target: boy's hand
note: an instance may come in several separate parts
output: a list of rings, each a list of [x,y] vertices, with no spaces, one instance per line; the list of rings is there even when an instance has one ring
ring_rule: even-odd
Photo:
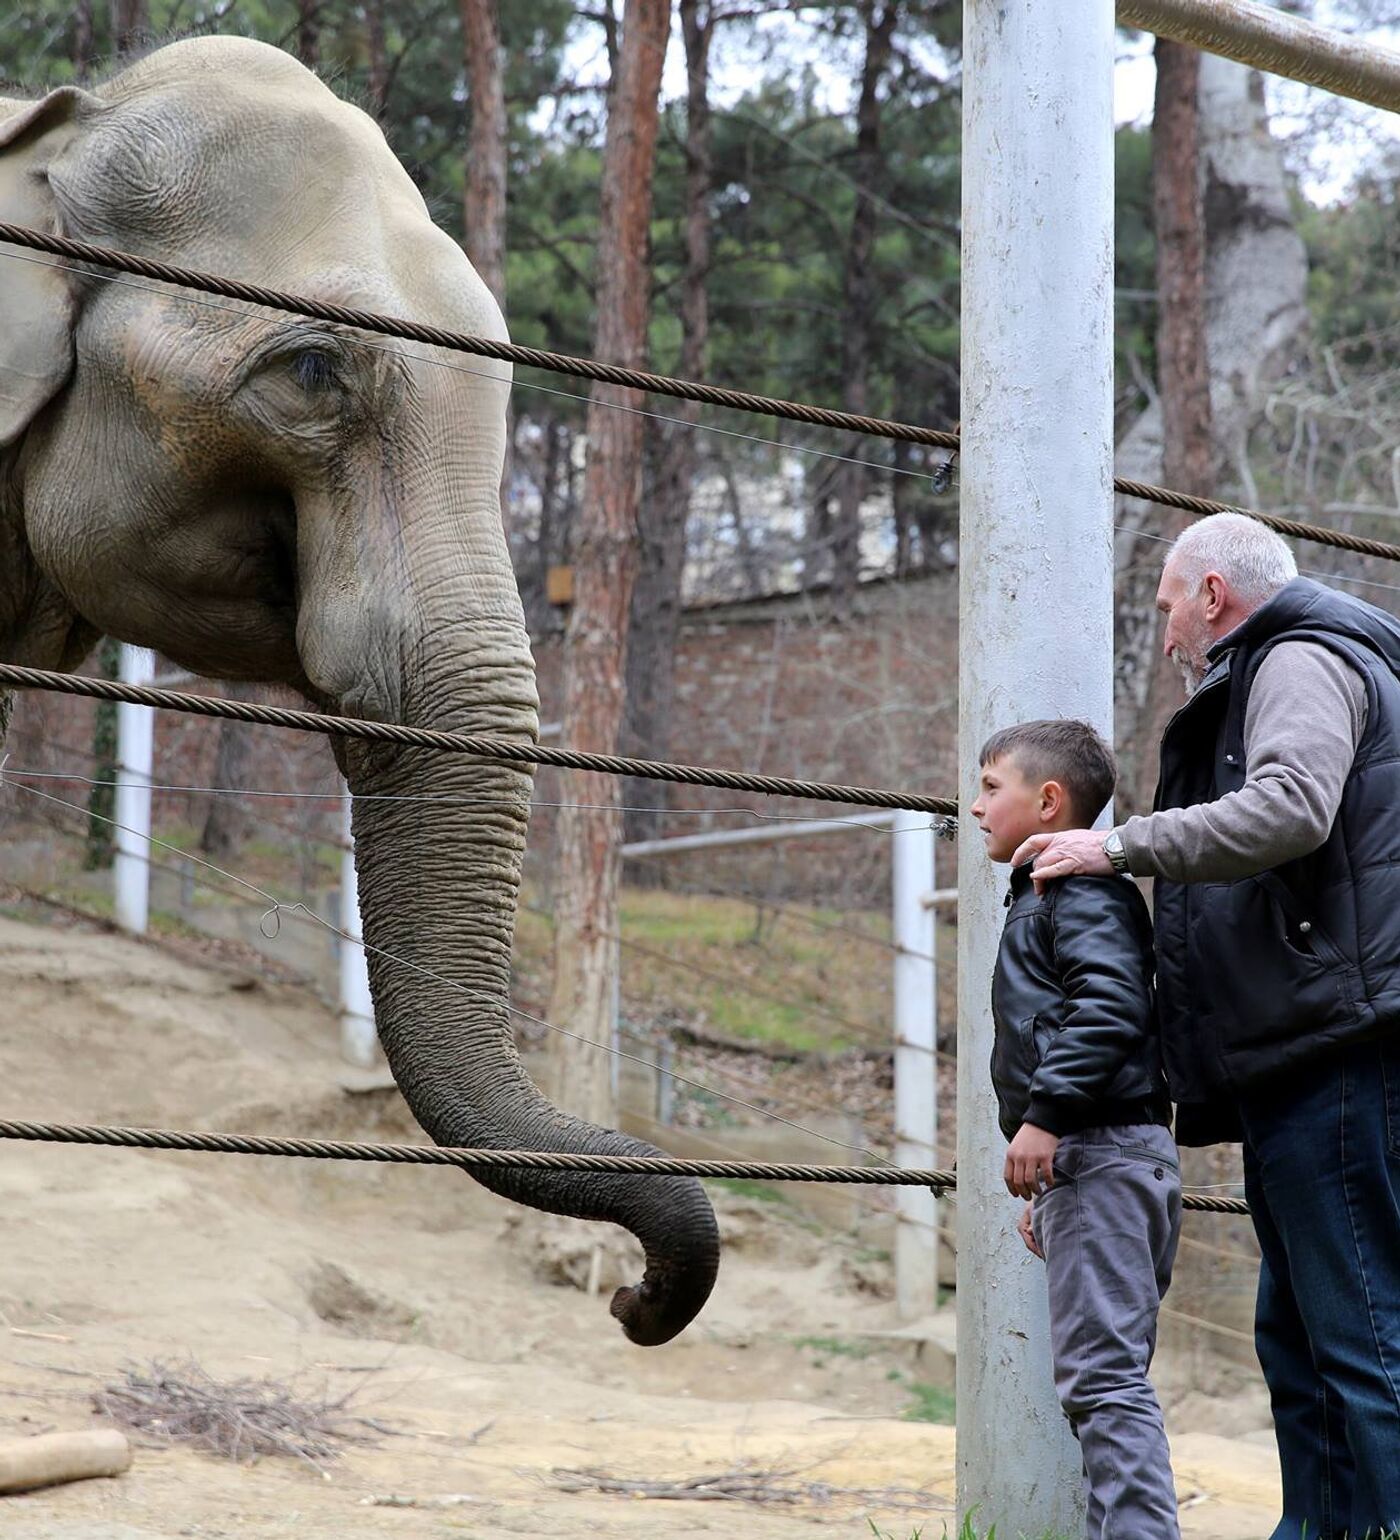
[[[1009,1146],[1004,1171],[1004,1179],[1010,1194],[1026,1199],[1031,1199],[1054,1187],[1053,1160],[1059,1144],[1059,1137],[1029,1123],[1024,1122]]]
[[[1017,1229],[1020,1236],[1028,1250],[1039,1259],[1044,1260],[1044,1254],[1035,1236],[1032,1222],[1033,1208],[1032,1204],[1027,1203],[1017,1223]]]

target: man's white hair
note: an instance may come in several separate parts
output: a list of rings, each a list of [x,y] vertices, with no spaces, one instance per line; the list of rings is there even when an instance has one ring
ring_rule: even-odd
[[[1241,600],[1257,608],[1298,575],[1294,556],[1283,538],[1258,521],[1240,513],[1224,512],[1203,518],[1184,531],[1173,544],[1166,559],[1193,595],[1198,592],[1207,574],[1214,571],[1223,577]]]

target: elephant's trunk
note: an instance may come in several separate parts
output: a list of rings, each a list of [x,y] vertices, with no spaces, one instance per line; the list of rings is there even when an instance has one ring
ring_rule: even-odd
[[[498,498],[504,441],[504,394],[488,369],[458,375],[401,360],[402,432],[354,438],[353,458],[328,486],[318,484],[297,497],[298,651],[312,687],[342,710],[421,726],[534,740],[538,727],[533,663],[504,535]],[[654,1154],[652,1147],[568,1117],[542,1096],[521,1067],[510,1025],[511,952],[532,780],[527,773],[436,751],[342,741],[341,758],[352,792],[363,924],[378,1032],[395,1078],[417,1120],[439,1144],[588,1153]],[[618,1292],[611,1307],[632,1341],[651,1346],[680,1333],[705,1303],[717,1275],[719,1248],[716,1221],[702,1186],[693,1179],[501,1170],[477,1178],[493,1191],[537,1209],[622,1225],[639,1239],[647,1257],[641,1284]],[[505,333],[494,306],[482,288],[472,330]]]
[[[531,781],[528,774],[432,751],[353,743],[344,760],[352,791],[363,922],[379,1035],[396,1081],[421,1125],[439,1144],[633,1155],[658,1153],[640,1141],[578,1121],[551,1105],[526,1076],[515,1050],[509,1017],[511,951]],[[701,1185],[694,1179],[527,1171],[484,1172],[477,1179],[502,1196],[542,1210],[619,1224],[635,1234],[646,1252],[645,1276],[638,1286],[617,1290],[611,1309],[633,1343],[662,1344],[683,1329],[705,1303],[717,1274],[719,1247],[714,1214]],[[519,662],[472,659],[445,630],[434,636],[417,676],[439,685],[405,690],[401,719],[440,728],[534,734],[534,685],[521,632]]]

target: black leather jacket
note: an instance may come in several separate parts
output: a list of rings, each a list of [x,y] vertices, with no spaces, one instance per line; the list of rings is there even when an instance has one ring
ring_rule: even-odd
[[[1145,902],[1135,885],[1125,877],[1073,877],[1053,882],[1041,898],[1035,894],[1028,863],[1012,872],[1007,915],[994,975],[992,1000],[995,1029],[992,1072],[1003,1132],[1009,1140],[1026,1121],[1059,1136],[1085,1128],[1135,1123],[1170,1124],[1170,1109],[1162,1068],[1153,992],[1153,931]]]

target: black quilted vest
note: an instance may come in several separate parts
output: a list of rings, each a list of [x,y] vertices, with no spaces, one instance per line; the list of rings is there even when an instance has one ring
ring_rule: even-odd
[[[1210,651],[1210,670],[1196,693],[1173,718],[1164,734],[1156,808],[1168,809],[1212,801],[1240,787],[1245,775],[1244,722],[1250,687],[1264,657],[1280,642],[1303,640],[1327,646],[1357,670],[1367,686],[1367,722],[1330,836],[1318,851],[1255,876],[1227,882],[1155,883],[1154,917],[1164,1061],[1173,1098],[1179,1103],[1178,1138],[1186,1144],[1239,1136],[1210,1109],[1229,1108],[1236,1092],[1313,1061],[1340,1046],[1381,1035],[1400,1026],[1400,622],[1356,598],[1302,578],[1294,580]]]

